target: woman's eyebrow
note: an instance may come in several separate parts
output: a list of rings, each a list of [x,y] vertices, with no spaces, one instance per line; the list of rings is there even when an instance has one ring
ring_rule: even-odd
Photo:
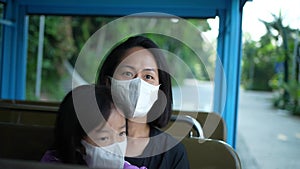
[[[146,68],[142,70],[145,71],[152,71],[156,72],[157,69],[155,68]]]
[[[125,124],[118,129],[121,129],[126,128],[126,124]]]
[[[106,129],[98,129],[94,132],[99,133],[108,133],[110,131]]]
[[[153,72],[157,72],[157,68],[145,68],[141,70],[144,72],[147,71]],[[136,68],[132,66],[128,65],[123,65],[119,68],[128,68],[134,71],[136,71]]]
[[[128,68],[134,70],[136,69],[132,66],[128,65],[122,65],[121,68]]]

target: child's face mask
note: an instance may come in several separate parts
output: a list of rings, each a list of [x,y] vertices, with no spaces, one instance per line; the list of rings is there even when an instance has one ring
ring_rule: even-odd
[[[127,118],[142,117],[144,117],[149,111],[157,99],[159,87],[161,85],[155,86],[151,84],[150,84],[139,78],[135,78],[130,80],[119,80],[112,78],[111,79],[111,84],[112,96],[116,106],[123,110]]]
[[[81,141],[82,145],[85,147],[85,151],[86,153],[83,157],[87,164],[89,168],[104,168],[119,169],[123,169],[125,160],[124,159],[127,143],[126,138],[125,141],[112,144],[108,146],[102,147],[98,147],[90,144],[84,140]]]

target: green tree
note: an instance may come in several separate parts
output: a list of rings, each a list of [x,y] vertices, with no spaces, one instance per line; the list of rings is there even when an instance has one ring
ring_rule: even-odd
[[[65,92],[60,86],[67,74],[64,64],[65,61],[69,61],[74,67],[78,62],[78,57],[83,47],[89,38],[100,28],[108,23],[113,21],[118,18],[112,17],[92,17],[62,16],[46,16],[43,64],[42,79],[42,96],[52,100],[59,100],[64,96]],[[88,82],[93,83],[96,72],[92,70],[97,70],[99,65],[93,58],[100,54],[102,56],[106,55],[104,49],[110,48],[108,41],[133,30],[139,32],[146,28],[149,30],[154,29],[158,29],[175,32],[182,37],[193,40],[195,36],[184,28],[174,30],[166,29],[170,23],[170,19],[132,17],[117,23],[114,27],[102,34],[96,40],[90,47],[91,52],[86,54],[80,62],[79,68],[84,68],[76,71]],[[214,72],[214,60],[200,60],[198,56],[188,46],[188,45],[170,37],[148,33],[144,35],[151,38],[158,43],[160,47],[180,57],[191,69],[192,75],[187,72],[177,70],[176,75],[180,75],[181,79],[194,76],[201,80],[205,80],[209,79],[207,71]],[[34,96],[36,76],[36,62],[38,42],[39,16],[30,16],[28,52],[27,81],[27,99],[33,100],[38,99]],[[191,19],[188,21],[193,24],[201,31],[206,31],[210,29],[206,20]],[[198,52],[206,56],[214,55],[212,51],[208,49],[202,38],[202,41],[195,44]]]
[[[243,58],[242,62],[243,66],[242,77],[242,84],[246,89],[253,90],[264,90],[269,91],[272,89],[269,85],[269,82],[275,74],[274,70],[274,66],[276,61],[276,48],[272,41],[267,34],[261,37],[259,42],[254,41],[249,38],[245,40],[243,50]]]
[[[41,89],[41,95],[49,100],[60,100],[65,93],[62,88],[56,87],[62,79],[66,73],[63,67],[63,61],[69,58],[74,55],[75,49],[74,43],[72,35],[71,18],[67,17],[47,16],[45,21],[44,44],[43,58],[42,69],[42,76],[41,85],[43,86]],[[35,97],[35,89],[37,60],[37,53],[39,30],[39,16],[30,16],[29,33],[28,51],[27,68],[27,99],[32,100],[39,99]]]
[[[291,65],[294,60],[292,59],[293,55],[295,38],[296,38],[296,31],[292,29],[288,26],[283,26],[283,18],[280,12],[278,16],[273,14],[274,20],[271,22],[262,21],[265,25],[267,29],[267,32],[260,41],[274,42],[275,49],[272,50],[276,52],[274,56],[276,57],[275,60],[278,63],[282,63],[283,67],[283,71],[278,71],[273,77],[270,83],[273,89],[277,91],[279,95],[274,100],[274,105],[280,108],[291,110],[293,113],[300,114],[300,108],[299,104],[300,98],[300,84],[296,77],[292,77],[293,74],[289,73],[293,71]]]

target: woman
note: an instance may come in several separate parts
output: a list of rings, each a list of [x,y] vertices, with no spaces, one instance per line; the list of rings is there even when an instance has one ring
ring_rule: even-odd
[[[155,43],[146,37],[140,36],[130,37],[130,38],[114,47],[103,62],[98,74],[97,83],[98,84],[111,86],[113,99],[117,107],[123,110],[127,119],[127,147],[125,159],[131,163],[138,166],[146,166],[152,169],[182,169],[189,168],[189,164],[186,152],[184,146],[172,137],[158,129],[166,126],[170,119],[172,108],[172,100],[171,79],[168,70],[167,64],[163,54]]]
[[[84,85],[76,88],[67,94],[60,105],[56,122],[55,131],[55,140],[54,147],[46,152],[41,161],[44,162],[73,164],[86,165],[91,168],[139,169],[138,167],[130,165],[130,163],[124,161],[124,156],[127,142],[126,137],[126,124],[123,112],[118,109],[114,106],[111,94],[110,89],[104,86],[100,87],[96,87],[95,85]],[[146,169],[144,166],[140,169]]]

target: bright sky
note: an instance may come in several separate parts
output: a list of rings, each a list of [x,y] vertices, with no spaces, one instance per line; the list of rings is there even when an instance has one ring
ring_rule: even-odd
[[[255,0],[251,1],[247,1],[244,7],[243,20],[243,32],[249,32],[253,40],[259,40],[260,37],[265,34],[266,30],[264,24],[259,21],[259,19],[269,22],[273,21],[274,19],[272,15],[274,13],[277,17],[279,14],[280,10],[283,17],[283,22],[284,26],[288,25],[292,28],[297,29],[297,27],[300,31],[300,0]]]

